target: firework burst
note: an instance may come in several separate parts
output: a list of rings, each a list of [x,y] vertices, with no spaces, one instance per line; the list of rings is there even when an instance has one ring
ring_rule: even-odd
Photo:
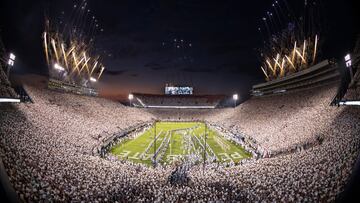
[[[46,59],[49,69],[49,74],[51,78],[83,86],[91,86],[91,82],[100,80],[105,68],[102,62],[102,57],[98,54],[94,44],[96,34],[104,29],[99,27],[98,21],[88,8],[88,4],[86,0],[82,0],[73,5],[72,13],[70,14],[68,19],[62,19],[65,14],[64,10],[62,13],[60,23],[55,20],[51,21],[49,17],[46,18],[45,30],[43,34],[43,45]]]
[[[322,31],[321,26],[321,19],[320,15],[321,7],[320,1],[315,0],[309,1],[304,1],[303,9],[298,8],[295,10],[303,10],[302,14],[296,14],[291,8],[289,4],[286,0],[278,0],[273,3],[271,9],[267,11],[265,17],[261,18],[262,24],[258,29],[263,39],[263,48],[260,49],[261,63],[261,69],[267,81],[283,77],[290,74],[306,69],[318,62],[320,35]]]

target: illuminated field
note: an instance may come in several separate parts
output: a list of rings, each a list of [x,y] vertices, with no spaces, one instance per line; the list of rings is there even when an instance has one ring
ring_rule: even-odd
[[[232,141],[226,139],[213,130],[206,127],[204,123],[198,122],[158,122],[156,125],[156,135],[157,133],[156,142],[154,138],[155,130],[154,126],[149,129],[135,138],[126,140],[112,148],[111,153],[121,159],[126,159],[135,162],[151,165],[153,164],[154,152],[156,152],[156,162],[162,164],[171,164],[176,160],[187,160],[196,163],[203,162],[204,158],[205,129],[207,133],[206,140],[206,161],[211,162],[232,162],[236,163],[243,159],[251,157],[251,154],[247,152],[239,145]]]

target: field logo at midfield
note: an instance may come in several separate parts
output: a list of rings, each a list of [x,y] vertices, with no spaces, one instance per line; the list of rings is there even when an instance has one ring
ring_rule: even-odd
[[[242,155],[237,152],[235,152],[229,155],[228,153],[219,153],[217,154],[223,162],[224,161],[233,161],[237,159],[242,159],[243,157]]]
[[[145,154],[138,152],[137,152],[131,156],[130,156],[132,152],[128,150],[125,150],[120,153],[117,155],[123,159],[127,159],[140,160],[145,160],[143,161],[150,160],[153,156],[153,154]]]

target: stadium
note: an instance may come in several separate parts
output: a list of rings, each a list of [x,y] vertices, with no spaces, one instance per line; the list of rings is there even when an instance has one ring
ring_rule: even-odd
[[[99,29],[94,17],[81,11],[87,10],[88,2],[82,0],[74,7],[68,24],[62,25],[49,15],[44,19],[42,34],[38,36],[42,51],[41,56],[48,71],[47,75],[33,79],[28,75],[17,75],[10,72],[21,64],[21,57],[5,49],[6,41],[0,43],[0,169],[1,197],[7,202],[348,202],[358,195],[360,167],[360,98],[358,92],[360,81],[360,38],[357,34],[347,53],[330,59],[321,51],[323,34],[316,18],[306,18],[309,22],[292,17],[294,27],[286,29],[280,28],[284,23],[280,14],[290,10],[291,1],[274,1],[274,13],[266,13],[260,30],[264,41],[259,49],[260,60],[258,72],[263,75],[262,80],[252,83],[246,98],[239,92],[221,94],[197,93],[199,88],[179,76],[169,77],[173,81],[160,87],[163,93],[134,90],[128,90],[123,99],[114,99],[105,95],[101,85],[114,74],[105,67],[107,61],[103,52],[96,48],[94,29]],[[186,65],[189,51],[175,40],[175,50],[182,49],[182,63]],[[318,14],[315,2],[301,19]],[[139,79],[136,83],[142,86],[148,86]],[[281,10],[281,2],[286,2],[283,6],[289,9]],[[81,28],[89,31],[80,32]]]

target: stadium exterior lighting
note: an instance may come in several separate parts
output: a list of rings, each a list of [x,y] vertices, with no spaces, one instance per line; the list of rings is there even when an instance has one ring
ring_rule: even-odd
[[[238,99],[238,94],[234,94],[233,96],[233,100],[237,101]]]
[[[350,68],[352,65],[351,55],[349,54],[347,54],[344,58],[346,63],[346,67]]]
[[[342,101],[338,104],[342,105],[355,106],[360,106],[360,101]]]
[[[128,98],[130,102],[130,108],[132,105],[132,100],[134,99],[134,95],[133,94],[129,94],[128,97]]]
[[[64,71],[65,69],[57,63],[54,64],[54,69],[58,70],[59,71]]]
[[[344,57],[345,61],[347,61],[351,60],[351,56],[352,55],[348,54]]]
[[[20,99],[8,98],[0,98],[0,103],[20,103]]]
[[[10,53],[9,58],[7,64],[8,64],[7,71],[7,77],[9,77],[11,67],[13,67],[15,63],[16,56],[12,53]]]
[[[90,81],[93,82],[97,82],[97,79],[93,77],[90,77]]]
[[[16,57],[13,53],[10,53],[10,57],[9,58],[14,61],[15,61]]]
[[[14,61],[10,59],[8,60],[8,64],[10,67],[14,66]]]
[[[11,52],[8,60],[8,65],[11,67],[13,67],[15,62],[16,56],[12,53]]]
[[[345,61],[346,67],[349,68],[351,79],[353,79],[353,75],[352,64],[351,56],[352,55],[348,54],[344,57]]]
[[[238,94],[234,94],[233,96],[234,104],[234,109],[236,106],[237,101],[239,98]]]

